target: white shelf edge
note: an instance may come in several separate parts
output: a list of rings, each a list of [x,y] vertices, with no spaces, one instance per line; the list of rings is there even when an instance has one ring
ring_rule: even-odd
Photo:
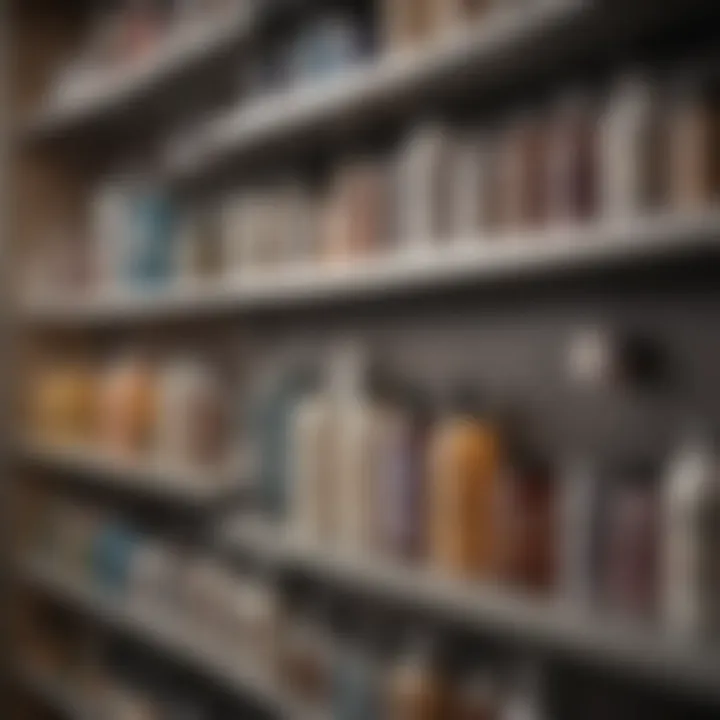
[[[140,290],[83,296],[71,299],[44,297],[26,298],[19,308],[20,317],[28,324],[86,327],[116,322],[153,322],[176,318],[204,317],[218,313],[290,309],[308,304],[370,300],[412,293],[540,277],[548,273],[564,275],[577,271],[610,268],[618,264],[656,261],[698,251],[710,251],[720,249],[720,209],[684,214],[672,213],[621,221],[596,221],[588,224],[468,239],[426,248],[422,252],[389,254],[353,263],[322,266],[311,264],[193,284],[171,283],[148,292]]]
[[[176,29],[153,51],[136,61],[130,62],[127,66],[102,72],[90,83],[82,96],[72,100],[62,101],[49,98],[41,108],[34,113],[24,127],[24,135],[29,138],[40,138],[63,133],[96,118],[108,115],[120,107],[155,89],[177,74],[184,72],[213,54],[219,52],[251,32],[254,19],[248,4],[244,4],[241,11],[224,12],[222,16],[203,19],[195,24]]]
[[[128,459],[89,448],[67,446],[39,442],[27,441],[18,446],[17,453],[23,461],[55,471],[81,476],[95,485],[134,494],[190,505],[211,505],[242,494],[248,487],[247,480],[248,472],[240,466],[225,470],[184,468],[141,460]]]
[[[235,154],[254,149],[257,144],[286,137],[304,129],[351,114],[356,122],[359,113],[374,118],[373,108],[397,102],[424,84],[436,85],[469,68],[476,68],[520,46],[525,41],[537,39],[560,23],[576,19],[591,6],[586,0],[538,0],[530,5],[514,8],[500,8],[478,25],[441,38],[427,47],[394,52],[366,62],[339,76],[282,90],[229,111],[200,128],[196,136],[197,149],[168,162],[168,175],[171,179],[183,180],[202,172],[229,153]]]
[[[720,703],[720,649],[701,648],[692,643],[674,640],[657,629],[610,617],[566,603],[516,594],[494,587],[464,583],[440,577],[425,570],[398,565],[315,547],[304,546],[266,523],[255,520],[248,523],[242,518],[229,523],[222,531],[219,544],[225,551],[255,554],[282,567],[304,571],[329,582],[402,605],[406,604],[480,632],[509,639],[568,658],[578,659],[654,683],[671,683],[680,690],[698,692],[706,699]]]
[[[277,685],[266,675],[254,669],[251,655],[243,659],[235,652],[219,651],[218,638],[210,638],[190,627],[190,618],[180,620],[165,612],[144,607],[134,607],[83,581],[58,570],[45,560],[37,558],[26,558],[19,566],[24,578],[63,602],[113,628],[149,645],[217,682],[241,697],[251,699],[282,717],[286,717],[287,700]]]

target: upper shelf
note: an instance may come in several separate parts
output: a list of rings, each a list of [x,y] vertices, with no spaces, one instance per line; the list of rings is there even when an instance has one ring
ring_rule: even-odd
[[[19,450],[20,457],[29,464],[82,479],[96,486],[162,502],[196,508],[218,508],[222,503],[243,497],[248,491],[247,474],[240,465],[233,467],[198,469],[147,461],[139,461],[83,447],[67,447],[27,441]]]
[[[481,86],[507,82],[517,70],[541,66],[543,53],[571,50],[573,36],[588,23],[590,3],[580,0],[537,0],[529,4],[498,8],[482,23],[440,39],[429,47],[394,52],[326,80],[302,85],[288,91],[278,91],[266,98],[241,105],[210,121],[198,130],[188,147],[168,160],[167,172],[171,180],[182,182],[203,174],[229,158],[266,148],[277,142],[285,142],[330,129],[336,131],[346,121],[357,123],[375,123],[382,113],[400,108],[405,104],[470,76],[475,91]]]
[[[87,295],[74,298],[44,297],[28,298],[20,310],[26,323],[41,327],[67,329],[167,321],[172,319],[195,320],[225,314],[284,310],[342,302],[358,302],[410,296],[420,293],[547,277],[568,276],[584,270],[605,270],[624,265],[648,264],[698,255],[713,257],[720,248],[720,210],[701,213],[662,215],[623,221],[590,223],[586,226],[558,228],[486,238],[472,238],[444,246],[430,245],[424,252],[402,253],[334,265],[307,264],[193,284],[179,283],[144,291],[137,289],[102,295]]]
[[[138,60],[120,68],[98,73],[97,78],[88,83],[83,93],[66,101],[49,99],[39,111],[31,117],[22,129],[24,139],[30,142],[40,142],[71,135],[89,126],[112,121],[120,113],[148,99],[167,86],[180,81],[200,65],[222,55],[251,31],[254,19],[250,3],[236,3],[233,10],[175,31],[154,51]]]

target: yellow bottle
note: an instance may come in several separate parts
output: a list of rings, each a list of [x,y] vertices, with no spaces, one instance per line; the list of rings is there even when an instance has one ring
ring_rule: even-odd
[[[453,404],[449,414],[438,422],[430,442],[429,483],[430,564],[439,571],[462,579],[489,579],[494,572],[497,534],[496,526],[500,461],[500,441],[496,428],[479,414],[468,393],[461,393]]]

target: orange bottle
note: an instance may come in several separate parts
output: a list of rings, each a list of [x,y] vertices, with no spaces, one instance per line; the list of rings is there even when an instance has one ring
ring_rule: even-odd
[[[489,579],[495,571],[497,501],[501,448],[498,432],[491,422],[480,414],[471,393],[460,392],[452,404],[449,414],[437,424],[429,447],[430,457],[430,560],[433,567],[442,572],[461,578]]]
[[[107,450],[124,454],[137,454],[148,450],[154,433],[157,401],[156,396],[156,380],[153,366],[141,356],[129,355],[119,360],[108,369],[101,385],[98,414],[100,440]]]

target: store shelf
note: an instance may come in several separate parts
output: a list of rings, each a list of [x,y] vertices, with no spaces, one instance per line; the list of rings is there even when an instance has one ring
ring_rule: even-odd
[[[254,19],[249,3],[235,3],[235,7],[218,17],[212,17],[176,31],[153,52],[124,67],[103,72],[87,84],[82,93],[66,101],[50,99],[26,124],[23,130],[24,140],[34,142],[60,138],[99,122],[112,121],[117,113],[156,95],[167,86],[191,74],[197,67],[230,49],[251,31]]]
[[[713,257],[720,249],[720,210],[702,213],[662,215],[625,221],[591,223],[587,225],[472,239],[428,248],[421,252],[390,255],[343,265],[321,266],[314,264],[245,275],[204,284],[175,285],[150,291],[136,290],[98,296],[90,295],[73,299],[44,297],[28,298],[21,309],[22,316],[27,323],[65,328],[107,327],[115,323],[159,322],[172,319],[201,319],[218,314],[284,310],[307,306],[382,299],[412,294],[547,277],[564,277],[583,270],[603,270],[627,264],[632,265],[679,259],[700,253]]]
[[[695,645],[675,641],[660,632],[631,623],[603,617],[572,605],[511,594],[496,588],[457,582],[424,571],[357,557],[317,547],[307,547],[289,539],[271,525],[254,519],[241,518],[231,522],[222,530],[220,544],[227,552],[244,554],[255,553],[266,559],[271,559],[280,567],[304,573],[361,595],[420,610],[484,634],[519,642],[526,648],[535,647],[547,653],[601,667],[651,683],[694,693],[712,702],[720,702],[720,651],[699,649]]]
[[[241,498],[248,490],[248,474],[239,464],[231,470],[210,470],[204,471],[134,460],[86,448],[72,447],[35,442],[27,442],[19,448],[18,455],[22,461],[47,471],[70,475],[97,486],[158,501],[192,507],[219,507],[223,502]]]
[[[69,575],[42,559],[32,558],[22,563],[20,570],[25,580],[62,602],[135,639],[150,646],[217,683],[238,696],[253,702],[279,717],[289,717],[287,701],[274,682],[258,670],[252,657],[243,658],[236,652],[226,651],[218,638],[209,636],[193,628],[190,618],[180,621],[169,612],[145,607],[137,607],[92,586],[87,582]]]
[[[539,0],[533,3],[499,9],[487,20],[463,32],[443,38],[428,48],[393,53],[328,79],[285,91],[279,91],[267,98],[243,105],[211,121],[197,133],[191,148],[169,161],[168,175],[177,181],[187,180],[212,168],[218,163],[247,152],[256,152],[261,145],[272,149],[272,143],[284,142],[309,133],[321,133],[350,119],[356,129],[360,123],[374,124],[383,112],[432,94],[464,77],[472,79],[474,89],[510,81],[515,73],[542,65],[542,54],[570,52],[575,43],[571,41],[583,27],[589,31],[593,25],[589,20],[592,4],[583,0]]]

